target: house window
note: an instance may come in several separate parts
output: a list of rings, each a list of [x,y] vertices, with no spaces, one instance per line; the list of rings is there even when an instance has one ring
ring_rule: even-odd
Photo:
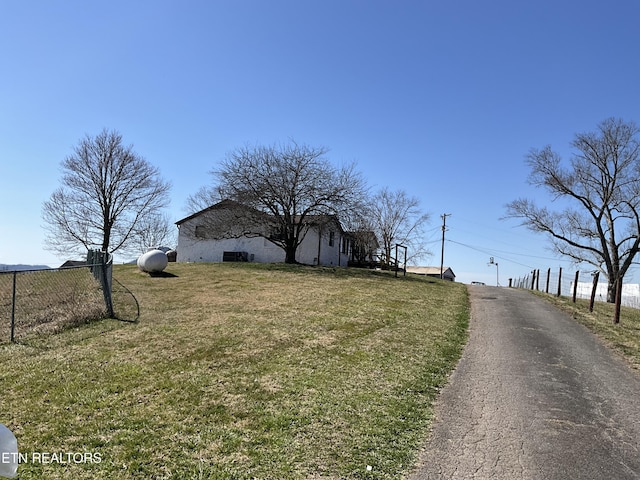
[[[272,227],[269,237],[270,240],[272,240],[284,242],[286,238],[285,232],[283,227],[279,226],[281,227]]]
[[[341,252],[346,255],[349,251],[349,240],[347,237],[343,237],[342,240],[342,248]]]
[[[329,246],[332,247],[334,246],[334,239],[335,235],[334,232],[329,232]]]
[[[195,230],[195,237],[198,238],[206,238],[206,231],[204,226],[202,225],[196,225]]]

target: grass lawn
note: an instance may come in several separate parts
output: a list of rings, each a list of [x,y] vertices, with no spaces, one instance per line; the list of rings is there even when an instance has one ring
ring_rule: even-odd
[[[141,306],[139,323],[104,320],[66,330],[59,334],[28,338],[19,344],[0,346],[0,421],[16,434],[20,451],[29,460],[19,466],[20,479],[66,479],[365,478],[400,478],[412,468],[430,427],[433,400],[458,359],[467,338],[469,310],[465,285],[412,276],[396,278],[386,272],[255,264],[170,264],[163,276],[151,277],[132,266],[115,266],[114,276],[135,294]],[[89,461],[78,462],[66,453],[87,453]],[[50,463],[42,462],[42,454],[49,454]]]
[[[622,355],[636,368],[640,368],[640,309],[621,307],[621,319],[619,324],[613,324],[614,312],[614,304],[603,302],[595,302],[593,312],[589,312],[589,301],[584,299],[576,299],[575,305],[570,297],[559,297],[539,292],[533,292],[543,297],[572,316],[575,320],[584,325],[603,340],[608,346]]]

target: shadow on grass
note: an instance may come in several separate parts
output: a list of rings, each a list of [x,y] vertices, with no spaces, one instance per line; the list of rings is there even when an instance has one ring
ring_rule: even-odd
[[[156,278],[176,278],[179,276],[172,273],[163,271],[161,272],[150,272],[147,274],[151,277]]]

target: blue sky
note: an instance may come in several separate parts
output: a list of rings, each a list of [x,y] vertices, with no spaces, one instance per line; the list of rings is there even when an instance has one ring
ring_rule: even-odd
[[[574,133],[593,130],[600,121],[612,116],[640,122],[639,2],[631,0],[446,1],[267,0],[110,2],[5,0],[0,5],[0,263],[59,264],[63,260],[44,249],[41,207],[60,182],[60,163],[83,136],[113,128],[173,184],[169,217],[174,221],[186,216],[185,199],[210,180],[208,173],[230,150],[247,143],[273,144],[292,140],[329,149],[328,157],[337,164],[355,162],[373,188],[387,186],[416,196],[431,217],[427,240],[434,256],[424,263],[440,265],[441,215],[448,212],[444,260],[464,283],[474,280],[495,284],[497,269],[487,264],[491,255],[499,262],[500,284],[536,268],[569,266],[546,249],[547,239],[518,226],[518,222],[501,220],[508,202],[522,196],[550,202],[545,193],[528,186],[524,157],[530,149],[550,144],[567,158]]]

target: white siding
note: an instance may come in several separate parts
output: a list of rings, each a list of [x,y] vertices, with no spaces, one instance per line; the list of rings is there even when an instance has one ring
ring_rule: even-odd
[[[308,232],[298,249],[296,258],[298,262],[311,265],[338,266],[347,266],[348,259],[348,255],[340,253],[341,235],[342,235],[337,227],[332,230],[325,226],[321,234],[317,229],[313,229]],[[330,232],[334,231],[333,245],[330,245]]]
[[[245,237],[230,239],[216,239],[196,238],[195,233],[195,227],[203,222],[196,217],[186,221],[180,225],[178,239],[177,262],[223,262],[223,252],[228,251],[247,252],[250,261],[265,263],[273,263],[284,262],[285,258],[284,250],[262,237]],[[336,224],[333,230],[325,226],[322,235],[315,229],[311,229],[306,235],[297,251],[296,260],[301,263],[311,265],[340,266],[347,266],[348,254],[341,254],[342,233]],[[333,246],[329,245],[330,241],[329,231],[334,231],[333,240]]]

